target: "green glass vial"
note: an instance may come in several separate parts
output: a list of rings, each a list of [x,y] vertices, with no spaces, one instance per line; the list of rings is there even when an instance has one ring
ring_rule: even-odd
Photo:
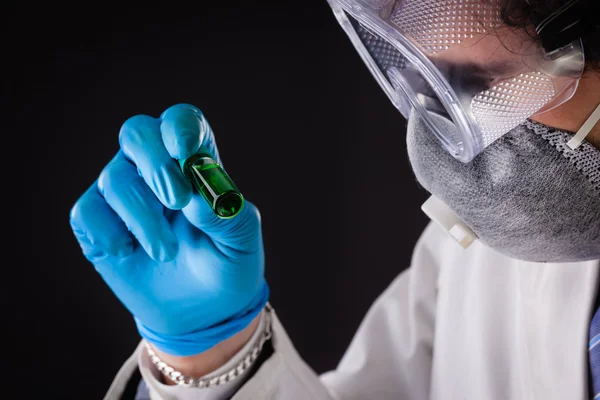
[[[185,177],[191,182],[193,186],[204,198],[218,217],[226,219],[235,217],[241,211],[244,202],[244,198],[229,176],[213,158],[210,154],[201,151],[191,156],[184,160],[179,160],[180,166]]]

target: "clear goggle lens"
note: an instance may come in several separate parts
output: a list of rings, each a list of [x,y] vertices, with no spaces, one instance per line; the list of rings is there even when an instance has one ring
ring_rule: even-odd
[[[382,87],[406,119],[414,108],[430,127],[447,150],[455,157],[464,162],[470,161],[486,147],[531,116],[547,111],[569,99],[575,91],[584,66],[583,52],[580,40],[550,55],[540,53],[540,46],[522,33],[505,33],[497,8],[478,0],[409,0],[397,1],[375,0],[329,0],[338,20]]]

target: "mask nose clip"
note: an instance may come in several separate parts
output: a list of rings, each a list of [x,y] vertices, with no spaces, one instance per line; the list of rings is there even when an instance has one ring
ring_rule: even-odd
[[[467,225],[440,199],[432,195],[421,207],[422,210],[429,218],[440,226],[466,250],[478,237]]]

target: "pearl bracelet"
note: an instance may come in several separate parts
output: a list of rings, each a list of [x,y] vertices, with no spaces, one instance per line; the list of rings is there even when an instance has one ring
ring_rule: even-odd
[[[160,359],[151,347],[149,343],[145,341],[146,350],[152,362],[159,371],[178,385],[187,387],[208,388],[218,386],[233,380],[242,375],[248,368],[252,366],[260,354],[266,341],[270,339],[272,335],[271,330],[271,316],[272,308],[268,302],[265,307],[265,320],[264,329],[257,344],[251,349],[239,363],[224,373],[214,376],[209,376],[202,378],[194,378],[186,375],[176,370]]]

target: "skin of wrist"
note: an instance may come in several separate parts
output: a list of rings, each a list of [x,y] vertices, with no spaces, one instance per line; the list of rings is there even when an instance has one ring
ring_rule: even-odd
[[[152,348],[158,357],[167,364],[183,374],[189,376],[196,378],[209,374],[225,364],[239,352],[252,337],[259,324],[261,314],[259,313],[251,322],[247,327],[235,335],[217,344],[204,352],[191,356],[176,356],[163,352],[154,346]],[[175,385],[175,382],[163,375],[163,382],[168,385]]]

